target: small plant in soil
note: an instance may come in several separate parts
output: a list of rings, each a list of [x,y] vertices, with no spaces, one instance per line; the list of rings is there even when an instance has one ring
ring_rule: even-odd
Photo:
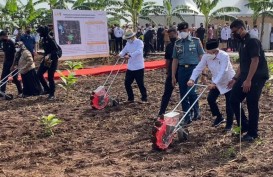
[[[58,72],[63,83],[59,84],[58,84],[61,88],[65,90],[67,96],[69,95],[70,91],[71,91],[78,80],[74,72],[76,70],[83,68],[83,66],[82,62],[68,61],[66,61],[65,64],[66,65],[68,66],[67,73],[68,71],[68,76],[65,76],[62,72],[58,70],[57,72]]]
[[[70,61],[66,61],[65,64],[67,66],[68,66],[70,71],[79,70],[77,69],[82,69],[83,67],[83,63],[81,62]]]
[[[58,86],[59,86],[66,91],[66,95],[69,95],[70,91],[71,91],[78,80],[76,76],[75,77],[75,73],[68,71],[69,74],[66,77],[62,72],[58,71],[57,71],[60,75],[60,77],[63,83],[58,84]]]
[[[42,116],[40,120],[41,120],[41,124],[42,124],[44,128],[44,132],[46,136],[53,136],[54,134],[52,128],[56,126],[62,122],[61,120],[56,117],[56,115],[50,114],[47,116]]]
[[[239,135],[241,130],[241,127],[239,126],[235,126],[232,130],[232,131],[235,135]]]

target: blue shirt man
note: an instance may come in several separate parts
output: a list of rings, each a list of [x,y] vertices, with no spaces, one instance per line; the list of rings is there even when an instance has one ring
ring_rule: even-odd
[[[22,35],[21,39],[19,40],[23,42],[26,47],[31,53],[34,58],[34,53],[38,51],[35,50],[36,44],[35,36],[31,35],[31,29],[32,28],[28,27],[27,28],[24,35]]]
[[[187,85],[187,82],[190,78],[192,72],[195,68],[199,62],[203,54],[205,53],[202,46],[200,39],[189,35],[189,26],[187,22],[181,22],[178,26],[179,35],[181,39],[176,41],[173,52],[172,75],[172,83],[174,87],[176,84],[176,77],[175,77],[178,67],[178,81],[180,92],[180,94],[181,100],[187,92],[189,88]],[[198,98],[194,87],[190,93],[189,93],[187,98],[182,102],[182,108],[184,112],[187,112],[190,107],[194,102]],[[190,117],[193,117],[194,120],[200,119],[199,108],[198,102],[194,105],[193,110],[194,116],[188,113],[184,121],[185,124],[189,124],[191,121]]]

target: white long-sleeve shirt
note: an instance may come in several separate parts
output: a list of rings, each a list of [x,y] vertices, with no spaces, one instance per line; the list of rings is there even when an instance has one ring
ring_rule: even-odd
[[[195,81],[197,78],[202,72],[207,65],[209,69],[211,71],[212,77],[212,81],[220,92],[222,94],[224,94],[231,90],[227,88],[228,82],[234,77],[235,73],[235,72],[230,61],[229,55],[225,52],[221,50],[219,50],[219,52],[216,57],[215,59],[210,59],[207,54],[204,54],[201,60],[194,70],[192,74],[190,79]]]
[[[228,40],[231,36],[231,31],[228,27],[224,27],[221,31],[221,39],[224,40]]]
[[[251,29],[249,33],[251,34],[249,35],[255,36],[257,39],[259,37],[259,33],[258,29],[254,29],[256,28],[252,29]]]
[[[129,54],[131,56],[128,61],[127,69],[133,71],[137,70],[142,69],[144,68],[144,64],[143,49],[144,45],[141,39],[136,39],[131,43],[127,42],[124,48],[120,53],[119,55],[122,57],[126,55],[124,54]]]
[[[114,30],[114,34],[116,38],[120,38],[123,37],[124,33],[124,30],[120,28],[115,28]]]

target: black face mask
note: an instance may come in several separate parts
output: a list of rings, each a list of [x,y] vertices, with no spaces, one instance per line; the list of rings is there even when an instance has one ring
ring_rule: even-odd
[[[30,34],[31,32],[32,31],[28,30],[27,29],[26,34]]]
[[[170,38],[171,43],[174,43],[177,39],[175,36],[174,38]]]
[[[236,33],[233,34],[233,35],[235,39],[239,39],[240,41],[241,37],[240,34]]]

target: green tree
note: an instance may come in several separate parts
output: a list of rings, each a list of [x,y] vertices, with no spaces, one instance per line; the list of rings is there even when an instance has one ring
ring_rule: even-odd
[[[142,19],[146,20],[150,22],[154,23],[153,19],[148,15],[153,14],[157,14],[161,11],[160,6],[156,5],[156,2],[144,2],[144,0],[124,0],[121,7],[117,11],[120,15],[122,17],[126,19],[128,20],[126,21],[132,21],[133,25],[133,29],[136,31],[137,26],[139,18]]]
[[[121,1],[115,0],[78,0],[73,4],[72,9],[87,10],[107,10],[108,7],[116,6],[120,6],[122,4]]]
[[[78,0],[73,4],[72,9],[77,10],[97,10],[106,11],[109,16],[110,14],[113,18],[118,19],[123,19],[126,21],[128,20],[126,19],[117,13],[118,10],[121,6],[122,2],[118,0]]]
[[[166,24],[169,26],[170,26],[172,22],[172,18],[175,17],[179,18],[181,21],[185,21],[182,15],[182,13],[192,13],[196,14],[199,13],[193,10],[188,6],[184,5],[180,5],[174,8],[173,7],[171,1],[172,0],[164,0],[163,2],[163,6],[159,6],[158,9],[160,9],[160,11],[159,13],[165,16],[166,20]]]
[[[193,0],[197,6],[197,7],[201,13],[205,16],[205,29],[207,29],[208,25],[212,19],[216,18],[217,19],[233,20],[237,18],[233,16],[225,13],[234,12],[240,12],[240,9],[236,7],[223,7],[219,9],[214,10],[214,9],[220,1],[221,0]]]
[[[262,21],[261,32],[260,39],[262,42],[262,39],[264,31],[264,25],[265,17],[269,17],[273,18],[273,13],[272,8],[273,10],[273,4],[272,0],[247,0],[250,2],[244,6],[250,8],[253,12],[252,19],[253,17],[253,26],[257,24],[257,21],[259,17],[262,17]]]

